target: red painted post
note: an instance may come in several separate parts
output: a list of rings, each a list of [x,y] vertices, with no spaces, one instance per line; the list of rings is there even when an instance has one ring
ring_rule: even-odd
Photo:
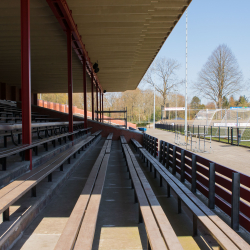
[[[87,128],[88,127],[87,122],[87,89],[86,74],[86,61],[84,56],[83,59],[83,89],[84,105],[84,128]]]
[[[30,51],[30,0],[21,0],[21,86],[22,86],[21,90],[22,110],[22,144],[31,144],[32,139],[31,134],[31,86]],[[32,170],[32,150],[27,150],[25,153],[25,160],[30,161],[30,170]]]
[[[73,132],[73,118],[72,95],[73,91],[72,74],[72,34],[71,30],[68,30],[67,33],[67,52],[68,70],[68,106],[69,115],[68,113],[69,121],[69,132]],[[70,140],[73,140],[73,136],[74,135],[70,136]]]
[[[104,111],[104,107],[103,102],[104,94],[102,92],[102,111]],[[102,113],[102,123],[104,119],[104,113]]]
[[[92,120],[94,120],[94,79],[93,72],[91,72],[91,93],[92,107]]]
[[[99,101],[100,107],[100,111],[102,111],[102,93],[100,88],[99,91],[99,99],[100,97]],[[100,112],[99,120],[101,123],[102,119],[102,115]]]
[[[98,85],[96,82],[96,112],[97,110],[96,116],[98,122]]]

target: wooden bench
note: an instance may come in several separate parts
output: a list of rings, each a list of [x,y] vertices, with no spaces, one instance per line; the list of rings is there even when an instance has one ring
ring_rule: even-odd
[[[136,151],[138,151],[138,149],[142,148],[142,145],[136,140],[132,138],[131,141],[133,146],[135,147]]]
[[[193,214],[193,235],[197,235],[197,219],[204,225],[213,237],[223,249],[250,249],[250,246],[232,229],[201,201],[183,184],[174,176],[156,159],[145,149],[141,147],[140,151],[142,156],[150,162],[150,171],[152,166],[154,169],[154,177],[156,177],[156,171],[160,176],[160,185],[162,185],[162,178],[166,181],[168,189],[168,196],[170,196],[170,187],[175,192],[178,198],[178,212],[181,213],[181,201],[185,203],[185,204]]]
[[[76,153],[82,150],[93,141],[93,137],[88,137],[73,146],[69,149],[59,154],[55,157],[39,167],[26,174],[25,174],[14,181],[0,190],[0,213],[3,213],[3,221],[9,220],[9,207],[30,190],[33,197],[37,196],[36,195],[36,185],[46,177],[48,176],[48,181],[52,181],[52,172],[56,170],[56,169],[60,167],[60,170],[63,171],[63,164],[67,159],[70,164],[70,157],[72,156],[76,157]]]
[[[109,158],[110,154],[105,154],[108,144],[111,140],[106,140],[98,157],[90,173],[86,183],[78,200],[73,210],[61,235],[54,250],[59,250],[82,249],[84,245],[84,249],[92,249],[92,246],[95,230],[99,207],[100,206],[101,196],[103,187]]]
[[[121,144],[127,144],[127,142],[124,136],[122,134],[120,137]]]
[[[158,222],[156,218],[154,212],[160,208],[160,206],[154,209],[152,209],[151,205],[154,204],[156,205],[158,202],[155,196],[152,196],[152,191],[147,192],[144,190],[146,184],[148,190],[151,187],[147,185],[145,178],[141,180],[136,171],[134,164],[134,159],[132,160],[128,144],[124,144],[122,145],[125,158],[126,162],[129,172],[129,178],[131,178],[132,184],[132,188],[134,188],[135,194],[135,202],[139,202],[139,223],[144,222],[147,234],[148,242],[148,249],[158,250],[159,249],[163,250],[164,249],[168,249],[166,244],[170,245],[167,243],[162,236],[161,228],[158,226]],[[172,231],[169,231],[169,222],[167,222],[167,218],[165,221],[162,211],[155,213],[160,216],[163,220],[168,230],[169,235],[172,235]],[[178,240],[175,234],[174,234],[177,241],[176,248],[169,248],[172,249],[182,249],[182,247],[178,244]],[[165,234],[165,231],[162,232]]]
[[[107,138],[107,140],[112,140],[113,136],[113,133],[110,133]]]
[[[101,134],[102,130],[98,130],[100,131],[96,131],[95,133],[91,134],[96,137]]]
[[[8,149],[1,151],[0,152],[0,162],[2,165],[2,170],[5,171],[7,167],[6,158],[12,155],[16,154],[21,153],[22,159],[23,161],[24,159],[24,153],[25,151],[30,149],[34,149],[36,155],[38,155],[38,146],[43,145],[44,145],[45,150],[48,151],[48,143],[51,142],[55,148],[56,144],[56,140],[58,140],[60,145],[63,138],[66,144],[67,137],[71,136],[75,134],[79,133],[79,131],[72,131],[74,132],[67,133],[49,137],[49,138],[40,139],[33,142],[31,144],[21,145],[14,148]]]

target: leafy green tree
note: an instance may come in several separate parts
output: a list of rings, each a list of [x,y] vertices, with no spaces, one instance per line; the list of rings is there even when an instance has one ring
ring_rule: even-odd
[[[191,109],[200,109],[201,104],[201,100],[196,96],[194,96],[191,101],[190,105]]]
[[[224,96],[222,100],[222,107],[223,109],[227,109],[229,107],[229,103],[228,99]]]
[[[248,100],[246,96],[244,95],[245,96],[240,96],[238,101],[237,102],[237,106],[240,107],[244,107],[248,106]]]

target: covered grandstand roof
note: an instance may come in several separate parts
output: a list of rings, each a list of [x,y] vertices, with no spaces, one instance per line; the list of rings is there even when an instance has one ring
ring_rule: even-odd
[[[92,63],[98,62],[100,71],[97,75],[102,88],[109,92],[135,89],[156,55],[189,4],[192,0],[160,0],[156,1],[150,0],[59,0],[54,1],[46,0],[31,0],[31,75],[32,91],[38,93],[54,93],[67,92],[67,42],[66,35],[48,3],[61,2],[68,5],[75,23]],[[0,2],[0,8],[1,12],[0,21],[0,82],[4,82],[11,86],[21,86],[21,60],[20,37],[20,1],[10,0]],[[74,92],[82,92],[82,63],[77,55],[73,52],[73,74]],[[90,79],[88,75],[87,84],[90,92]]]

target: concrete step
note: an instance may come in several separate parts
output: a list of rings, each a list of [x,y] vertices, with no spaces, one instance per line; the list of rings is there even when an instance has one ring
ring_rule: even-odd
[[[64,171],[57,170],[53,172],[53,178],[52,182],[48,182],[47,177],[37,185],[37,197],[31,197],[30,191],[27,193],[10,207],[10,221],[3,222],[1,217],[0,232],[0,249],[3,250],[10,249],[15,243],[19,238],[23,239],[23,234],[25,230],[28,226],[33,224],[32,220],[33,221],[47,205],[52,204],[49,202],[53,201],[64,188],[68,189],[68,186],[65,186],[69,178],[75,170],[81,166],[84,161],[86,157],[92,150],[101,138],[97,139],[84,151],[77,155],[76,160],[72,157],[70,165],[65,162],[64,167]],[[65,205],[67,207],[68,203],[67,198],[64,204],[60,206],[61,210]],[[50,216],[52,217],[56,217],[56,213]],[[41,249],[35,247],[32,249]],[[76,179],[74,182],[78,180],[76,175]],[[49,226],[46,230],[50,230]],[[72,197],[75,194],[71,194]]]

